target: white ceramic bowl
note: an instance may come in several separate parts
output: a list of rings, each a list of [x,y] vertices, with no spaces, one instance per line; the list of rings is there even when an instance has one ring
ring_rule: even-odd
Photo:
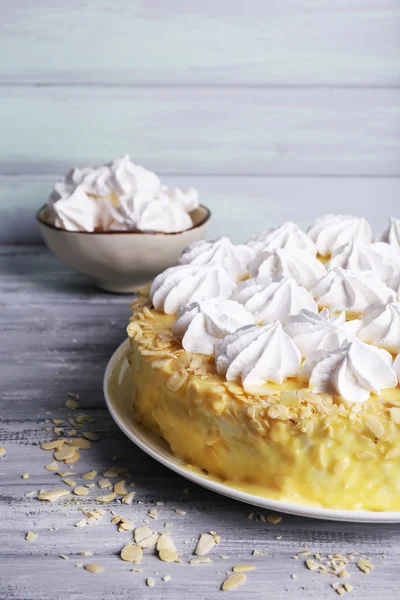
[[[169,267],[176,265],[183,248],[193,242],[203,238],[206,226],[211,216],[210,210],[201,205],[190,214],[194,224],[191,229],[176,233],[112,232],[73,232],[58,228],[46,222],[43,217],[44,206],[37,212],[37,219],[41,233],[49,249],[67,266],[89,277],[99,287],[105,290],[118,293],[130,293],[153,280],[156,275]]]

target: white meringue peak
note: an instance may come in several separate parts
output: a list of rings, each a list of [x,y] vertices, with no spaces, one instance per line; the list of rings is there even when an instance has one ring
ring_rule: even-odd
[[[398,300],[400,301],[400,273],[399,273],[392,278],[389,280],[388,285],[391,289],[393,289],[396,295]]]
[[[310,238],[296,223],[290,222],[286,222],[280,226],[259,232],[250,238],[248,245],[257,253],[266,250],[270,250],[285,249],[293,251],[301,250],[316,256],[317,251],[316,246]]]
[[[139,231],[172,233],[186,230],[194,226],[189,213],[199,206],[197,191],[190,189],[186,191],[175,188],[170,189],[161,183],[157,175],[140,166],[133,163],[127,155],[95,168],[73,169],[60,181],[56,183],[48,201],[47,212],[48,221],[57,226],[73,231]]]
[[[398,354],[394,361],[393,366],[393,368],[395,372],[399,382],[400,382],[400,354]]]
[[[99,217],[98,205],[94,199],[85,193],[81,186],[77,186],[67,199],[62,197],[56,199],[53,197],[52,205],[47,208],[50,211],[49,220],[57,227],[71,231],[81,231],[92,232],[96,229]]]
[[[381,234],[379,240],[387,243],[394,248],[400,251],[400,220],[393,217],[390,217],[388,228]]]
[[[362,270],[371,270],[381,281],[386,281],[391,278],[395,274],[400,272],[400,251],[384,242],[379,242],[367,244],[352,241],[347,244],[338,248],[335,250],[326,266],[329,270],[336,267],[341,267],[345,269]]]
[[[172,332],[177,338],[182,340],[182,347],[189,352],[211,355],[214,353],[216,345],[220,343],[227,335],[246,325],[254,324],[254,317],[240,304],[232,300],[226,300],[222,298],[215,298],[193,303],[179,311],[177,320],[172,327]]]
[[[227,298],[231,295],[235,287],[235,282],[221,265],[214,264],[206,266],[194,264],[188,264],[169,268],[157,276],[152,283],[150,290],[150,297],[156,310],[169,314],[177,313],[179,309],[189,305],[194,302],[198,302],[207,299],[220,297]]]
[[[228,381],[241,379],[244,390],[250,393],[260,393],[260,389],[267,381],[280,384],[287,378],[296,377],[300,370],[301,358],[300,352],[290,338],[284,331],[280,322],[276,322],[262,326],[257,325],[244,327],[227,336],[222,343],[217,346],[215,354],[218,374],[225,376]]]
[[[378,301],[385,302],[395,295],[394,291],[388,287],[385,283],[380,281],[371,271],[361,271],[345,270],[340,267],[336,267],[328,272],[317,284],[312,291],[320,308],[324,307],[328,308],[332,312],[345,311],[351,314],[359,314],[363,312],[368,305]]]
[[[179,260],[180,264],[199,264],[203,265],[216,264],[222,265],[235,281],[239,281],[248,275],[248,265],[255,255],[254,251],[246,245],[235,245],[230,241],[228,237],[222,237],[213,241],[206,241],[202,240],[194,242],[184,249]]]
[[[313,353],[305,360],[300,375],[303,379],[308,380],[310,389],[316,393],[326,393],[339,395],[348,402],[363,402],[369,399],[371,393],[379,395],[382,389],[393,388],[397,386],[398,380],[393,367],[393,361],[391,355],[385,350],[371,346],[360,341],[350,341],[345,340],[340,347],[328,350],[319,350]]]
[[[368,244],[372,241],[373,237],[371,226],[365,218],[361,218],[349,215],[339,214],[336,215],[328,214],[317,219],[308,230],[308,234],[312,241],[316,244],[318,253],[322,256],[329,256],[338,248],[352,241],[357,241]]]
[[[324,308],[319,314],[306,310],[302,310],[296,315],[290,316],[284,329],[299,349],[303,358],[307,358],[311,353],[317,350],[324,350],[340,346],[345,339],[350,341],[356,339],[357,334],[362,325],[361,321],[357,319],[346,322],[344,311],[335,316],[330,317],[328,309]]]
[[[283,277],[295,279],[299,285],[309,289],[313,288],[322,277],[326,274],[326,270],[324,266],[317,258],[306,252],[302,251],[291,251],[284,249],[278,250],[264,251],[257,255],[253,261],[249,264],[249,272],[252,277]]]
[[[303,287],[298,284],[294,279],[280,278],[264,278],[260,277],[246,280],[238,284],[231,298],[244,306],[246,310],[253,314],[255,319],[258,324],[265,324],[278,320],[285,323],[290,315],[298,314],[303,309],[307,309],[310,311],[317,313],[318,309],[317,305],[311,293]]]
[[[391,299],[386,304],[382,303],[371,304],[366,309],[362,317],[362,322],[363,326],[358,335],[362,341],[384,349],[393,354],[400,354],[400,302]]]

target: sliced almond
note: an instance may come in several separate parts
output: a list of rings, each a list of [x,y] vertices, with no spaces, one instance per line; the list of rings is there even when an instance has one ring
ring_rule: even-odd
[[[40,448],[47,451],[52,450],[56,450],[61,449],[65,442],[65,440],[56,440],[54,441],[41,444]]]
[[[188,378],[188,374],[186,370],[177,370],[172,373],[166,382],[166,386],[170,391],[175,392],[179,390]]]
[[[0,458],[4,457],[6,454],[6,449],[4,447],[0,447]]]
[[[76,483],[73,479],[67,478],[65,478],[61,480],[67,485],[71,487],[75,487]]]
[[[68,444],[80,449],[88,449],[92,446],[91,445],[90,441],[82,438],[76,437],[77,438],[73,438],[68,441]]]
[[[119,475],[117,470],[110,469],[103,473],[103,477],[108,478],[117,478],[118,476]]]
[[[174,562],[178,560],[178,556],[176,551],[172,549],[163,549],[159,551],[159,557],[161,561],[166,562]]]
[[[30,542],[35,540],[38,536],[39,535],[31,531],[28,531],[25,537],[26,541]]]
[[[59,467],[56,461],[52,461],[52,462],[48,464],[45,466],[45,470],[49,471],[54,472],[58,471]]]
[[[98,433],[92,432],[83,432],[82,434],[84,438],[85,438],[90,441],[97,441],[100,439],[100,435]]]
[[[125,531],[133,531],[135,527],[133,521],[125,521],[125,520],[121,522],[119,526],[119,530],[120,532]]]
[[[75,400],[71,398],[68,398],[65,403],[65,408],[67,408],[71,410],[75,410],[79,408],[79,403]]]
[[[89,494],[89,490],[85,487],[83,486],[79,486],[75,488],[74,487],[73,493],[78,496],[86,496]]]
[[[236,573],[232,575],[231,575],[223,582],[221,590],[225,591],[229,591],[235,589],[245,583],[247,576],[243,573]]]
[[[394,407],[389,409],[390,417],[392,421],[396,424],[400,425],[400,407]]]
[[[114,492],[119,495],[125,496],[127,493],[126,484],[125,480],[124,480],[117,482],[114,486]]]
[[[100,479],[97,483],[98,487],[102,489],[112,487],[112,484],[109,479],[103,478],[105,479]]]
[[[63,461],[70,458],[74,455],[76,451],[75,447],[64,445],[61,449],[54,452],[54,456],[55,460]]]
[[[236,573],[237,572],[243,572],[252,571],[256,569],[256,567],[252,565],[244,564],[237,564],[239,565],[235,565],[232,570]]]
[[[90,563],[86,565],[85,564],[84,569],[87,571],[95,574],[100,573],[104,571],[104,567],[94,563]]]
[[[155,580],[152,578],[147,578],[146,581],[146,585],[149,587],[154,587],[155,585]]]
[[[40,493],[38,497],[39,500],[43,501],[54,502],[63,497],[67,496],[70,492],[67,490],[53,490],[51,491],[45,491]]]
[[[156,545],[159,537],[158,534],[154,534],[149,527],[145,526],[141,526],[134,530],[134,538],[135,542],[143,548],[148,548],[152,547]]]
[[[122,503],[127,504],[132,504],[133,499],[136,493],[136,492],[133,491],[128,493],[121,499]]]
[[[78,528],[85,527],[87,524],[87,520],[83,518],[84,519],[82,519],[76,523],[75,522],[75,527],[80,527]]]
[[[65,464],[74,464],[79,461],[80,457],[81,457],[79,452],[78,451],[74,451],[76,452],[69,458],[65,459]]]
[[[139,563],[143,555],[143,552],[141,547],[137,545],[131,544],[126,544],[122,549],[120,555],[122,560],[133,563]]]
[[[82,475],[82,478],[85,479],[90,480],[94,479],[97,475],[97,471],[96,470],[92,470]]]
[[[170,536],[168,534],[162,533],[158,539],[157,544],[157,551],[159,552],[162,550],[172,550],[176,553],[176,548],[174,543]]]
[[[275,525],[280,523],[282,521],[282,517],[278,515],[272,514],[271,514],[266,517],[266,520],[270,523]]]
[[[116,497],[116,496],[115,492],[111,492],[110,494],[96,497],[93,499],[98,502],[102,502],[107,503],[113,501]]]
[[[199,556],[199,557],[194,558],[189,561],[190,565],[194,565],[207,564],[212,562],[212,560],[210,557],[204,556],[203,557]]]
[[[204,556],[214,548],[215,544],[215,540],[214,536],[208,533],[204,533],[200,535],[194,553],[199,556]]]
[[[385,429],[384,431],[384,427],[382,424],[375,415],[367,415],[365,418],[364,422],[367,428],[371,431],[375,438],[379,439],[380,438],[384,435]]]

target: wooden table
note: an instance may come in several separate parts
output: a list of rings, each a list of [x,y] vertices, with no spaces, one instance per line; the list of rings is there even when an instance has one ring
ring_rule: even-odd
[[[233,566],[242,563],[256,565],[243,586],[230,593],[240,599],[333,598],[337,595],[330,584],[345,581],[337,577],[308,570],[303,556],[294,561],[293,555],[307,549],[312,553],[330,554],[356,552],[372,561],[376,567],[368,574],[362,573],[354,563],[348,568],[353,598],[372,599],[398,597],[400,564],[400,531],[397,525],[368,525],[328,522],[285,516],[277,526],[257,519],[261,511],[217,495],[185,481],[151,459],[132,444],[114,424],[106,408],[102,392],[102,378],[107,361],[124,337],[129,311],[129,297],[106,294],[94,288],[83,278],[66,269],[42,247],[2,246],[0,250],[0,270],[1,300],[0,322],[1,424],[0,443],[8,452],[0,461],[1,542],[0,547],[0,598],[6,600],[45,600],[101,598],[128,598],[213,599],[221,596],[220,586]],[[100,494],[97,486],[89,491],[89,496],[50,504],[24,495],[32,491],[68,488],[56,474],[43,469],[52,459],[51,453],[40,449],[41,443],[52,439],[53,418],[64,420],[81,412],[96,420],[88,426],[101,436],[72,468],[79,486],[88,482],[78,477],[93,468],[101,474],[114,465],[128,468],[135,484],[136,497],[131,507],[115,502],[104,505],[106,513],[97,525],[79,528],[74,525],[84,516],[77,506],[93,509],[101,506],[90,498]],[[155,520],[149,519],[149,526],[158,532],[168,522],[172,523],[171,534],[181,556],[182,564],[165,564],[151,551],[146,551],[139,572],[131,572],[132,565],[119,559],[120,549],[133,538],[130,532],[119,533],[116,525],[111,523],[111,510],[141,525],[157,501],[162,501]],[[198,566],[188,565],[199,533],[215,530],[221,537],[221,544],[213,550],[211,563]],[[80,395],[80,409],[73,411],[63,408],[69,391]],[[104,573],[92,574],[75,564],[93,562],[105,567]],[[30,530],[40,535],[35,541],[27,542],[24,535]],[[156,580],[153,589],[145,585],[148,576]],[[167,583],[161,579],[166,573],[173,577]],[[81,551],[94,553],[91,557],[80,556]],[[252,521],[246,517],[251,510],[255,513]],[[176,509],[184,510],[187,514],[176,514]],[[252,557],[254,549],[263,553]]]

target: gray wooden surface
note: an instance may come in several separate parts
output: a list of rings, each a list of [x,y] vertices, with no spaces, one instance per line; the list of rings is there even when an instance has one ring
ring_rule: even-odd
[[[376,566],[368,576],[352,566],[349,581],[354,587],[351,597],[365,600],[382,598],[390,600],[398,597],[400,560],[400,531],[397,525],[368,525],[327,522],[284,516],[278,526],[245,518],[252,509],[256,517],[261,511],[204,490],[176,476],[138,450],[116,427],[106,409],[102,393],[102,377],[108,359],[125,336],[129,297],[109,295],[96,290],[84,279],[61,266],[59,262],[42,247],[0,246],[0,402],[0,446],[6,446],[7,456],[0,460],[0,600],[44,600],[168,598],[172,600],[215,599],[224,594],[219,589],[227,571],[240,562],[254,564],[257,569],[249,573],[246,584],[231,595],[241,599],[325,599],[337,597],[330,585],[339,578],[307,571],[302,558],[296,561],[290,557],[306,548],[313,553],[357,552],[371,559]],[[43,470],[52,457],[38,447],[52,436],[44,431],[47,419],[64,418],[70,412],[62,408],[69,391],[81,394],[80,410],[96,420],[89,428],[102,436],[73,468],[78,476],[91,468],[101,473],[114,464],[130,468],[137,495],[131,507],[116,503],[105,505],[107,513],[98,525],[80,529],[73,526],[83,516],[75,505],[45,504],[24,495],[31,490],[62,488],[58,476]],[[131,538],[131,533],[119,533],[110,520],[111,509],[141,524],[156,501],[163,501],[157,519],[149,524],[156,530],[163,528],[165,522],[173,523],[171,534],[182,556],[183,564],[164,564],[148,550],[141,565],[143,572],[133,573],[129,564],[119,560],[119,551]],[[221,535],[221,545],[212,553],[213,563],[199,566],[188,565],[198,534],[211,530]],[[74,566],[77,561],[97,563],[105,567],[105,572],[94,575]],[[94,492],[80,502],[87,508],[99,507],[90,498]],[[40,536],[29,544],[24,538],[29,529]],[[145,585],[145,577],[153,577],[157,584],[151,589]],[[262,556],[252,557],[253,549],[267,553]],[[173,577],[167,584],[161,580],[166,573]],[[92,551],[92,557],[79,556],[82,551]],[[175,514],[176,509],[185,509],[186,515]],[[116,464],[111,461],[114,455],[121,457]],[[21,479],[24,472],[29,473],[29,479]],[[68,555],[69,560],[60,559],[60,554]]]

